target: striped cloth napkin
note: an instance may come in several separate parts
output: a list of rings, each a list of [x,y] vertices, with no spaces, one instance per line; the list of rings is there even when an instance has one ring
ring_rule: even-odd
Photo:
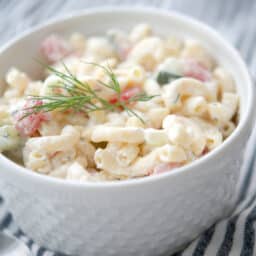
[[[241,179],[240,199],[234,212],[230,217],[222,220],[211,227],[188,245],[184,250],[171,256],[229,256],[251,256],[256,255],[256,224],[256,182],[256,129],[252,135],[246,151],[244,165],[244,175]],[[213,1],[199,0],[164,0],[160,1],[138,0],[132,4],[138,6],[153,6],[182,12],[205,22],[216,29],[229,41],[238,48],[246,62],[252,75],[256,74],[256,29],[255,24],[256,0],[231,0],[227,1],[217,0]],[[0,31],[2,41],[6,40],[16,33],[24,30],[34,24],[56,15],[60,15],[84,8],[111,5],[130,5],[130,0],[103,0],[93,1],[85,0],[81,1],[71,0],[67,1],[59,0],[52,1],[48,0],[43,1],[37,0],[23,2],[17,1],[0,1],[0,16],[5,18],[1,20]],[[32,239],[27,237],[15,224],[10,213],[4,207],[4,200],[0,197],[0,231],[9,232],[27,244],[34,256],[60,256],[64,254],[49,251],[34,243]],[[24,21],[11,29],[12,19],[13,15],[6,14],[15,11],[16,20]],[[6,31],[7,23],[9,29]]]

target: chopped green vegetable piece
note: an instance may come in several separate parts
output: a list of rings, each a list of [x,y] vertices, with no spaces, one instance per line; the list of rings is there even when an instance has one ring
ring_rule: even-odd
[[[182,77],[183,76],[175,74],[165,71],[161,71],[157,74],[157,78],[156,79],[159,85],[163,85],[167,84],[171,81]]]

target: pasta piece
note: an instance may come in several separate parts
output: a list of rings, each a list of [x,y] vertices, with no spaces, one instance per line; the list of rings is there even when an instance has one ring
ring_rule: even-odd
[[[62,115],[63,119],[59,122],[63,125],[61,126],[65,126],[65,124],[68,124],[74,126],[84,126],[88,121],[88,116],[87,114],[83,112],[80,112],[70,111],[69,114],[67,110],[65,113],[64,111]],[[96,119],[96,115],[95,117],[94,121]],[[99,119],[100,119],[100,114],[99,117],[98,115]],[[103,117],[104,119],[104,116]]]
[[[120,166],[116,159],[114,155],[113,149],[97,149],[95,153],[95,157],[94,159],[98,168],[104,170],[112,175],[116,175],[120,176],[124,175],[128,177],[143,176],[148,175],[150,170],[152,169],[156,162],[157,158],[156,152],[150,153],[144,157],[140,157],[133,165],[126,167]]]
[[[112,29],[107,32],[107,37],[113,46],[120,61],[124,61],[127,57],[131,48],[131,43],[128,39],[128,37],[123,31],[115,29]]]
[[[61,135],[57,136],[48,136],[36,138],[32,138],[28,139],[23,150],[23,157],[25,166],[31,169],[41,173],[50,173],[54,169],[58,168],[58,166],[62,165],[74,160],[76,155],[75,146],[79,139],[79,134],[76,129],[71,126],[66,126],[63,130]]]
[[[107,116],[107,125],[113,126],[117,126],[120,127],[125,125],[127,118],[126,116],[122,114],[116,113],[112,112],[114,113],[108,113]]]
[[[215,65],[215,62],[213,58],[212,57],[202,45],[197,41],[190,39],[189,39],[185,41],[185,45],[182,53],[181,56],[185,58],[194,59],[196,60],[204,66],[208,68],[210,70],[212,70]]]
[[[223,137],[221,131],[214,125],[206,121],[201,118],[193,118],[193,119],[201,128],[203,133],[203,137],[204,135],[206,139],[206,147],[208,151],[210,151],[222,144],[223,140]]]
[[[67,173],[67,171],[70,165],[70,163],[69,163],[67,164],[66,164],[59,166],[55,169],[50,172],[49,175],[49,176],[62,179],[66,179]]]
[[[86,44],[86,40],[84,36],[85,35],[83,35],[79,33],[76,33],[72,34],[69,40],[71,46],[75,51],[76,53],[81,54],[85,51]]]
[[[53,66],[56,70],[65,74],[67,74],[67,72],[66,68],[73,74],[77,76],[79,75],[79,71],[81,66],[84,66],[81,63],[81,59],[78,59],[75,54],[65,57],[61,62],[55,62]],[[64,62],[65,66],[63,64]],[[51,71],[50,74],[51,76]],[[88,67],[88,64],[87,65]]]
[[[10,86],[11,87],[16,89],[19,93],[20,96],[24,91],[28,85],[30,81],[29,77],[24,73],[15,68],[11,68],[8,72],[6,76],[6,81]]]
[[[35,150],[38,151],[44,152],[50,154],[54,153],[58,151],[66,150],[71,149],[78,143],[79,139],[79,134],[77,130],[71,126],[67,126],[62,130],[62,134],[58,136],[49,136],[33,138],[28,139],[25,145],[24,152],[30,152]]]
[[[221,133],[221,132],[216,129],[207,129],[209,130],[204,130],[204,134],[206,138],[206,146],[209,151],[210,151],[221,145],[223,141],[223,137]]]
[[[52,168],[50,161],[45,154],[37,150],[35,150],[29,153],[25,151],[23,153],[24,164],[25,166],[26,167],[37,172],[44,174],[48,174],[51,172]]]
[[[224,138],[226,138],[234,131],[236,127],[234,123],[230,121],[227,122],[222,124],[221,125],[220,129],[222,133]]]
[[[114,48],[110,41],[103,37],[91,37],[87,40],[86,55],[87,56],[94,56],[98,61],[101,60],[108,58],[115,57],[116,55],[115,49]]]
[[[88,167],[95,167],[94,158],[95,151],[95,147],[89,142],[89,140],[82,138],[81,138],[79,142],[78,142],[76,146],[77,148],[77,156],[81,158],[82,158],[83,166],[86,167],[88,163]],[[85,160],[87,164],[85,166]],[[81,163],[81,160],[80,161]]]
[[[62,86],[63,82],[63,80],[59,77],[55,75],[50,75],[44,82],[42,88],[41,86],[40,95],[43,96],[47,96],[54,95],[54,94],[59,92],[60,90],[60,88],[53,88],[54,85],[54,87],[58,86]]]
[[[222,67],[218,67],[214,70],[213,74],[217,81],[218,81],[221,93],[227,92],[231,92],[233,93],[235,92],[235,88],[233,79],[231,75],[223,68]]]
[[[117,162],[120,166],[125,167],[129,166],[137,157],[139,153],[140,150],[138,146],[137,145],[127,144],[121,146],[116,153],[116,156]]]
[[[131,127],[144,128],[145,126],[145,124],[140,120],[136,117],[134,116],[132,116],[128,118],[125,125],[127,127]]]
[[[77,160],[76,157],[76,149],[74,148],[70,148],[66,149],[63,149],[50,154],[46,152],[42,152],[42,154],[46,154],[45,155],[49,160],[51,164],[51,168],[54,169],[58,168],[58,166],[64,165],[64,164],[73,162],[73,161]],[[85,163],[85,168],[87,165],[87,163]]]
[[[185,126],[181,123],[177,122],[178,123],[173,122],[167,130],[168,136],[170,142],[176,145],[179,145],[189,150],[191,148],[191,144],[194,142],[195,144],[193,137],[190,137],[190,135]]]
[[[103,123],[106,121],[106,111],[102,110],[100,111],[94,111],[88,114],[90,119],[96,124]],[[77,121],[73,123],[78,123]],[[83,123],[85,123],[84,121]]]
[[[214,81],[213,80],[209,81],[204,83],[204,84],[208,91],[209,101],[216,101],[218,100],[219,92],[218,84]]]
[[[13,124],[12,123],[11,116],[9,111],[10,111],[8,107],[9,106],[4,105],[0,105],[0,126],[7,125]]]
[[[204,97],[200,96],[194,96],[196,97],[191,97],[185,100],[182,107],[181,113],[186,116],[204,116],[207,111],[207,102]]]
[[[117,162],[113,154],[110,150],[105,150],[100,148],[98,149],[97,149],[94,156],[94,160],[98,169],[101,169],[106,171],[112,174],[117,174],[119,175],[123,173],[123,168],[121,168]]]
[[[92,68],[90,73],[85,75],[86,74],[81,74],[81,76],[79,76],[81,81],[85,81],[87,80],[82,78],[84,77],[90,78],[91,82],[90,85],[96,88],[103,87],[97,82],[99,81],[103,81],[107,82],[107,78],[105,70],[98,66],[93,67],[95,68]],[[110,68],[114,70],[116,67],[118,63],[118,59],[115,57],[108,57],[108,58],[100,60],[100,61],[95,60],[97,64],[98,63],[103,67]],[[89,66],[89,64],[86,65]],[[87,58],[86,61],[87,63]],[[106,89],[108,88],[103,88]],[[93,66],[95,65],[91,65]]]
[[[144,88],[145,92],[149,95],[160,95],[161,93],[161,88],[157,82],[153,79],[147,79],[144,84]]]
[[[138,144],[143,142],[144,140],[144,134],[142,129],[141,128],[131,127],[116,127],[106,126],[100,125],[102,126],[97,126],[92,133],[91,141],[96,142],[102,142],[104,141],[111,142],[135,143]]]
[[[76,63],[72,65],[76,66],[75,69],[75,73],[72,67],[71,69],[73,73],[79,77],[86,76],[90,76],[96,71],[96,67],[94,65],[90,65],[87,63],[97,63],[102,60],[100,60],[96,59],[99,58],[93,55],[87,56],[85,51],[82,59],[76,59]],[[66,62],[65,64],[67,65],[68,63]]]
[[[131,177],[139,177],[151,174],[153,171],[154,167],[161,163],[168,161],[170,162],[174,161],[175,162],[182,162],[186,160],[186,155],[184,151],[179,147],[170,145],[166,145],[155,149],[148,154],[143,157],[138,158],[138,160],[132,165],[130,169]]]
[[[167,130],[169,139],[172,144],[180,146],[188,150],[192,151],[195,155],[200,156],[203,151],[205,147],[206,143],[206,139],[205,136],[202,136],[203,132],[201,128],[197,123],[197,122],[188,118],[180,116],[173,115],[169,115],[164,119],[163,124],[163,128]]]
[[[41,136],[50,136],[57,135],[61,133],[62,127],[59,122],[58,122],[54,119],[52,119],[46,122],[43,122],[39,128],[38,129],[39,132]]]
[[[161,61],[164,59],[165,55],[165,49],[163,43],[163,42],[160,38],[156,37],[148,37],[137,43],[131,51],[128,57],[128,59],[143,66],[146,70],[153,70],[156,66]]]
[[[208,108],[209,114],[211,119],[214,120],[218,121],[220,123],[225,123],[230,120],[232,119],[232,118],[235,114],[237,110],[238,104],[238,97],[236,94],[232,93],[223,93],[221,103],[217,102],[210,103],[208,104]]]
[[[150,108],[150,109],[146,114],[148,121],[149,119],[150,126],[157,129],[161,128],[162,122],[163,120],[169,113],[168,109],[163,107],[157,107],[153,108]]]
[[[185,151],[180,147],[176,146],[168,145],[168,144],[164,146],[160,148],[159,148],[158,152],[158,156],[161,162],[168,163],[174,162],[178,163],[185,162],[187,159]]]
[[[5,91],[3,95],[4,98],[8,100],[12,100],[14,98],[18,98],[22,96],[24,92],[30,81],[29,77],[24,73],[15,68],[11,68],[8,72],[6,76],[6,82],[8,83],[9,87]]]
[[[0,127],[0,152],[16,149],[17,147],[21,145],[21,139],[17,131],[14,126],[10,125],[5,125]]]
[[[210,95],[208,90],[203,83],[199,81],[192,78],[181,78],[172,82],[164,87],[163,99],[166,107],[171,111],[180,106],[181,104],[181,100],[188,97],[201,96],[205,98],[206,99],[210,99]]]
[[[121,89],[123,89],[129,87],[133,87],[134,85],[139,86],[143,85],[144,82],[146,78],[146,73],[143,67],[139,65],[134,65],[131,67],[122,68],[117,69],[114,71],[120,84]]]
[[[89,175],[87,171],[77,162],[74,162],[69,166],[67,170],[67,174],[66,179],[69,180],[74,180],[78,181],[82,179],[85,180],[89,177]]]
[[[183,47],[183,45],[184,45],[182,40],[176,37],[172,36],[171,36],[167,38],[165,42],[166,47],[168,56],[176,56],[180,55],[181,51]]]
[[[147,37],[148,37],[152,34],[152,30],[150,26],[147,24],[139,24],[133,28],[129,36],[129,40],[130,38],[131,42],[136,43]]]
[[[24,95],[29,96],[33,95],[34,96],[38,96],[40,95],[40,91],[43,86],[43,83],[40,81],[36,81],[34,82],[29,82],[24,92]]]
[[[129,167],[132,163],[137,157],[139,153],[139,147],[136,145],[127,144],[113,143],[108,143],[107,147],[104,149],[97,149],[95,153],[94,159],[96,163],[97,168],[101,169],[106,171],[112,175],[119,176],[129,176]]]
[[[156,102],[152,101],[148,102],[138,102],[134,103],[134,107],[133,105],[134,109],[135,109],[139,111],[145,115],[147,113],[152,109],[157,108],[161,107],[159,106],[161,105]]]
[[[146,128],[144,132],[145,136],[145,143],[151,146],[161,146],[167,144],[169,142],[167,134],[165,130],[162,130],[149,128],[147,130]]]

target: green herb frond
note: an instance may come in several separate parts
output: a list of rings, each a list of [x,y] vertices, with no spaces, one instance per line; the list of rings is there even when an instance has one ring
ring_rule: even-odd
[[[143,122],[145,121],[133,110],[129,107],[129,103],[142,101],[143,102],[148,101],[157,96],[158,95],[152,95],[150,96],[144,93],[140,93],[132,97],[126,102],[120,100],[122,91],[116,76],[110,67],[106,67],[97,63],[85,62],[87,64],[96,66],[104,70],[105,73],[109,79],[109,82],[97,81],[100,85],[113,91],[118,100],[116,103],[111,103],[99,95],[97,89],[95,90],[91,87],[89,83],[80,81],[68,68],[65,63],[62,62],[65,72],[58,71],[58,70],[51,66],[43,64],[50,72],[60,78],[63,82],[51,86],[54,95],[44,96],[29,96],[29,100],[38,100],[42,101],[42,105],[36,105],[28,108],[26,116],[40,112],[62,111],[71,110],[80,111],[88,113],[93,111],[106,110],[111,111],[120,110],[120,107],[124,109],[129,115],[133,115]]]

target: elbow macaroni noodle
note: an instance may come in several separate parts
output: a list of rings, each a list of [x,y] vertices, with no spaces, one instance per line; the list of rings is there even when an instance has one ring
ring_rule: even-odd
[[[81,182],[89,181],[91,182],[129,179],[147,176],[177,168],[203,156],[221,145],[226,138],[235,130],[238,120],[239,99],[232,76],[207,50],[201,43],[195,40],[178,38],[172,35],[165,38],[155,35],[149,24],[138,24],[128,33],[118,30],[111,30],[104,36],[86,37],[79,33],[73,33],[68,40],[52,35],[48,41],[51,45],[44,44],[43,54],[56,69],[62,72],[67,72],[62,63],[81,81],[88,84],[106,100],[110,100],[114,93],[108,88],[99,86],[99,80],[106,83],[106,75],[102,69],[96,66],[86,64],[86,62],[94,62],[112,69],[117,78],[122,91],[138,90],[154,96],[150,101],[129,103],[135,115],[131,115],[121,108],[115,111],[103,110],[87,113],[70,110],[49,112],[42,115],[38,114],[24,119],[15,119],[16,115],[26,103],[28,95],[41,96],[50,96],[55,95],[63,81],[58,76],[47,73],[43,81],[34,81],[26,74],[16,68],[11,68],[5,77],[7,86],[0,100],[0,152],[9,153],[18,149],[22,152],[22,161],[24,166],[36,172],[58,178]],[[19,131],[23,128],[32,133],[25,135]],[[141,117],[142,121],[136,115]]]

